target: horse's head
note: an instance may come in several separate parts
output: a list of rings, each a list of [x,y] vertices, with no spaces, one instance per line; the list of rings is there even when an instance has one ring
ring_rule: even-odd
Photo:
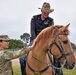
[[[69,38],[68,39],[69,32],[68,28],[69,24],[65,26],[55,26],[53,35],[53,39],[50,45],[50,51],[54,56],[55,57],[62,63],[65,61],[64,67],[68,69],[72,69],[75,65],[75,56],[74,56],[71,44]]]

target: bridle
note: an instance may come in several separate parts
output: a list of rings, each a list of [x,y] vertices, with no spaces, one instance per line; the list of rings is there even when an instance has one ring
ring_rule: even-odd
[[[53,45],[55,45],[57,47],[61,54],[61,56],[57,58],[59,60],[63,58],[66,60],[67,60],[66,56],[68,56],[74,53],[72,52],[70,52],[65,54],[63,47],[60,40],[59,35],[67,35],[67,33],[63,32],[58,33],[57,35],[56,31],[57,32],[56,28],[54,31],[53,39],[49,47],[50,53],[52,54],[51,50]],[[68,43],[68,40],[62,41],[65,45],[66,44]],[[59,45],[56,41],[56,38],[58,35],[58,39]]]

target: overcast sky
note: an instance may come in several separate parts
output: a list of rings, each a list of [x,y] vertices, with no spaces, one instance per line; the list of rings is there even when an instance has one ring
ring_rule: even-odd
[[[6,34],[11,38],[16,39],[20,39],[20,35],[22,35],[24,33],[30,33],[30,21],[33,15],[40,14],[41,12],[38,8],[38,7],[42,7],[42,4],[45,2],[49,2],[51,6],[51,8],[55,9],[54,10],[54,12],[50,13],[50,15],[49,16],[53,18],[54,18],[55,24],[56,26],[56,24],[61,25],[68,25],[66,24],[70,23],[69,29],[71,33],[70,33],[69,37],[70,41],[76,44],[76,0],[0,0],[0,35],[2,34]]]

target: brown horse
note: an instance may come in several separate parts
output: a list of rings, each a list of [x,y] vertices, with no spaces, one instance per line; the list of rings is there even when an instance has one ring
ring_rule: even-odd
[[[53,68],[49,59],[48,55],[48,51],[49,49],[53,56],[56,57],[61,63],[64,62],[65,59],[65,65],[64,63],[65,68],[70,69],[72,69],[74,67],[75,63],[75,58],[73,53],[71,44],[68,37],[69,33],[69,32],[68,28],[69,24],[65,26],[61,25],[57,25],[48,27],[42,30],[39,34],[34,41],[32,45],[32,51],[30,51],[27,58],[26,71],[27,75],[52,75]]]

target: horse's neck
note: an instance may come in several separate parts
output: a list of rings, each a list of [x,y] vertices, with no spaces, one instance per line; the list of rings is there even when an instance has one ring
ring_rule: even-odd
[[[36,47],[33,51],[32,49],[32,54],[35,58],[36,57],[40,59],[41,58],[42,59],[46,57],[47,51],[44,50],[46,49],[38,48],[36,50]]]
[[[34,55],[37,57],[42,57],[43,59],[46,55],[48,51],[48,47],[50,43],[48,38],[47,41],[41,42],[40,42],[33,48],[32,53]],[[50,41],[51,41],[51,40],[50,39]],[[48,42],[49,42],[49,43],[48,44]]]

